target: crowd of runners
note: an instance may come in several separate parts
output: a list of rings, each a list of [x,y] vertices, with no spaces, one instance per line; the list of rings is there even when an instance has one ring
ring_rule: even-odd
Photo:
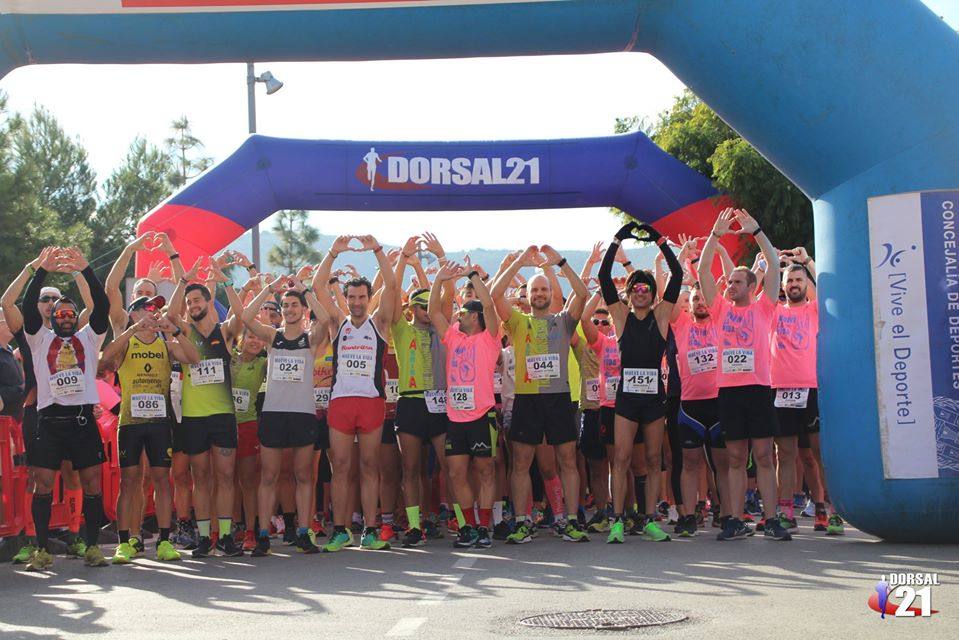
[[[816,368],[815,264],[804,248],[777,250],[747,211],[726,209],[706,238],[680,237],[674,246],[647,224],[627,223],[610,241],[597,243],[579,274],[548,244],[510,253],[498,267],[449,261],[437,237],[425,232],[390,253],[372,236],[340,236],[320,264],[273,277],[234,250],[186,270],[168,236],[149,232],[126,246],[103,285],[78,250],[51,246],[25,267],[3,295],[0,343],[22,363],[22,393],[3,393],[2,412],[21,420],[29,474],[27,542],[13,561],[43,571],[54,563],[48,548],[54,486],[60,473],[70,514],[66,551],[93,566],[129,563],[146,553],[145,540],[155,538],[154,556],[161,562],[218,555],[263,557],[282,543],[308,555],[356,545],[371,550],[444,544],[467,548],[528,544],[549,530],[564,541],[623,543],[633,535],[660,542],[712,529],[720,542],[753,536],[787,542],[800,516],[813,519],[816,532],[843,534],[843,521],[828,503],[820,456]],[[116,507],[117,547],[105,557],[98,542],[105,519],[101,466],[105,462],[104,423],[115,422],[120,483]],[[121,286],[133,255],[148,248],[165,251],[170,264],[136,281],[125,305]],[[719,240],[728,234],[752,235],[760,250],[752,267],[735,265]],[[649,270],[631,264],[620,244],[632,238],[657,244],[660,254]],[[379,268],[370,281],[342,259],[350,252],[372,252]],[[83,298],[75,301],[47,284],[50,274],[69,274]],[[158,294],[157,280],[166,275],[176,286],[168,300]]]

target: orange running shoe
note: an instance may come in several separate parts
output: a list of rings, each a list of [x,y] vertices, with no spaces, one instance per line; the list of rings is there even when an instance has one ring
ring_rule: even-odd
[[[379,540],[386,542],[390,542],[396,535],[395,531],[392,524],[382,524],[380,528],[379,536]]]
[[[321,538],[327,536],[325,529],[322,524],[320,520],[314,518],[312,522],[311,527],[316,537]]]
[[[743,516],[742,517],[742,521],[746,523],[750,523],[754,522],[754,520],[753,516],[749,514],[744,512]]]
[[[254,531],[248,529],[245,533],[243,542],[242,547],[244,551],[251,551],[256,548],[256,536]]]
[[[829,524],[827,512],[824,510],[816,509],[815,516],[814,530],[822,532],[827,531],[828,525]]]

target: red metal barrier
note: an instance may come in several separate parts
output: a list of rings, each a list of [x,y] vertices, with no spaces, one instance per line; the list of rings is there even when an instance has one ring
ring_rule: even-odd
[[[0,417],[0,488],[2,495],[0,502],[0,537],[16,536],[25,526],[23,515],[23,493],[26,489],[27,475],[26,466],[17,464],[23,451],[22,432],[19,423],[8,417]]]

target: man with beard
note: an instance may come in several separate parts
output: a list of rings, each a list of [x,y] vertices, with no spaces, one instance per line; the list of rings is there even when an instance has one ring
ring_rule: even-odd
[[[646,518],[642,534],[651,541],[669,541],[669,537],[657,524],[655,518],[662,477],[661,468],[666,406],[661,370],[671,315],[679,294],[683,273],[681,265],[663,237],[649,225],[629,223],[618,231],[605,255],[599,271],[599,278],[602,294],[614,326],[620,348],[620,383],[616,391],[611,481],[613,509],[607,543],[624,543],[624,517],[629,469],[632,461],[635,441],[641,431],[645,449],[645,460],[648,471],[645,498],[637,492],[637,501],[643,500]],[[670,269],[670,276],[660,302],[656,303],[656,282],[652,274],[642,270],[633,271],[626,280],[624,304],[611,277],[611,269],[621,242],[629,237],[656,242]],[[645,237],[634,236],[635,231],[645,232]]]
[[[699,276],[702,292],[716,326],[719,352],[718,381],[719,418],[727,450],[729,465],[729,498],[730,504],[724,506],[730,515],[718,537],[719,541],[747,537],[753,533],[738,517],[743,511],[747,481],[746,464],[750,440],[757,471],[758,484],[763,498],[764,536],[772,540],[791,541],[791,535],[782,526],[776,514],[775,500],[778,495],[773,440],[778,432],[777,416],[772,404],[770,373],[770,337],[774,326],[779,287],[778,270],[772,266],[778,264],[778,255],[770,240],[751,216],[744,210],[728,208],[721,212],[702,251]],[[756,240],[769,267],[765,273],[762,294],[755,300],[756,275],[745,267],[736,267],[729,275],[725,297],[718,294],[715,278],[710,268],[718,240],[728,233],[751,234]],[[734,223],[740,227],[736,230],[731,229]]]
[[[384,364],[397,295],[395,275],[380,243],[371,235],[338,237],[319,266],[313,283],[318,298],[329,316],[334,349],[333,380],[327,418],[330,430],[331,460],[333,472],[332,487],[334,510],[334,529],[329,541],[323,548],[323,552],[335,552],[353,544],[352,533],[345,527],[348,520],[349,485],[354,439],[358,440],[361,502],[366,526],[361,539],[362,548],[372,550],[390,549],[390,543],[379,539],[375,525],[379,493],[379,457],[383,425],[385,419],[386,379]],[[365,278],[353,278],[344,285],[344,293],[349,311],[348,316],[335,304],[328,292],[316,289],[329,283],[332,264],[338,255],[350,251],[372,251],[378,263],[384,286],[378,309],[373,315],[368,314],[373,285]],[[350,247],[353,239],[360,241],[361,248]]]
[[[230,369],[232,345],[240,333],[242,324],[238,315],[234,315],[225,323],[218,322],[211,292],[204,285],[191,281],[197,278],[200,265],[199,259],[192,269],[181,278],[173,294],[169,312],[172,317],[179,317],[185,303],[191,325],[188,337],[199,353],[199,361],[184,369],[182,387],[182,422],[174,427],[174,450],[189,455],[189,463],[194,482],[193,499],[200,539],[191,556],[199,559],[211,554],[211,513],[214,507],[218,517],[218,550],[226,556],[243,556],[243,551],[232,536],[232,518],[234,494],[234,475],[238,437]],[[214,281],[225,285],[235,309],[239,309],[231,282],[219,269],[215,263],[210,268]],[[216,505],[210,505],[213,481],[216,486]]]
[[[566,506],[567,524],[559,526],[565,539],[576,542],[588,539],[582,524],[578,522],[579,480],[576,456],[577,426],[575,422],[575,409],[571,398],[568,367],[571,338],[582,315],[589,293],[581,278],[555,249],[547,245],[529,247],[517,257],[511,254],[505,259],[491,293],[498,314],[504,321],[505,329],[515,349],[515,397],[509,436],[512,442],[512,497],[516,512],[516,529],[507,538],[507,544],[525,544],[532,540],[530,509],[531,480],[529,472],[537,446],[545,441],[554,448],[559,465]],[[527,284],[531,313],[524,313],[512,307],[505,297],[506,290],[520,269],[535,266],[545,269],[560,268],[572,287],[573,298],[565,311],[550,314],[553,293],[549,279],[543,274],[536,274]],[[554,514],[561,523],[564,514]]]
[[[27,570],[40,571],[52,566],[52,557],[47,550],[55,473],[68,458],[79,475],[83,493],[83,514],[86,524],[85,561],[88,566],[104,566],[106,562],[97,544],[104,517],[100,466],[104,460],[103,445],[93,410],[99,401],[96,382],[99,351],[108,328],[109,304],[105,291],[84,257],[77,249],[48,249],[40,255],[35,275],[25,294],[23,315],[26,340],[34,357],[33,370],[37,385],[37,402],[38,418],[34,461],[36,485],[32,508],[39,546],[27,566]],[[93,302],[88,324],[78,330],[79,310],[74,302],[61,296],[52,307],[51,328],[46,328],[37,304],[48,272],[81,273],[88,285]]]
[[[312,513],[314,444],[317,438],[317,425],[313,387],[313,364],[318,353],[323,353],[329,340],[327,315],[316,299],[315,294],[294,278],[282,278],[266,287],[243,309],[241,318],[248,329],[267,344],[266,390],[258,428],[261,468],[257,500],[260,524],[253,556],[262,557],[270,554],[269,523],[276,506],[277,484],[284,453],[291,452],[298,522],[296,545],[301,552],[310,554],[320,552],[308,533]],[[281,295],[283,326],[278,329],[260,322],[257,317],[262,305],[282,282],[288,286]],[[309,331],[305,331],[305,316],[311,309],[317,318]]]

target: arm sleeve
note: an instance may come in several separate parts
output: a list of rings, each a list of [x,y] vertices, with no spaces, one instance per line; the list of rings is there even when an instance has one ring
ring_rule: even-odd
[[[27,286],[22,305],[22,313],[24,320],[23,328],[25,333],[32,335],[37,333],[43,325],[43,319],[37,307],[39,301],[40,293],[47,274],[46,270],[42,268],[38,268],[36,273]]]
[[[663,301],[675,304],[678,300],[683,278],[683,269],[667,242],[662,242],[660,249],[670,270],[670,276],[663,294]]]
[[[620,302],[619,296],[611,275],[612,268],[619,245],[618,243],[610,243],[602,262],[598,273],[598,277],[603,298],[606,305],[611,305]]]
[[[109,321],[110,303],[107,295],[101,283],[91,267],[89,265],[81,272],[90,289],[90,294],[93,301],[93,308],[90,315],[89,322],[90,327],[96,334],[101,335],[105,334],[109,327]]]

